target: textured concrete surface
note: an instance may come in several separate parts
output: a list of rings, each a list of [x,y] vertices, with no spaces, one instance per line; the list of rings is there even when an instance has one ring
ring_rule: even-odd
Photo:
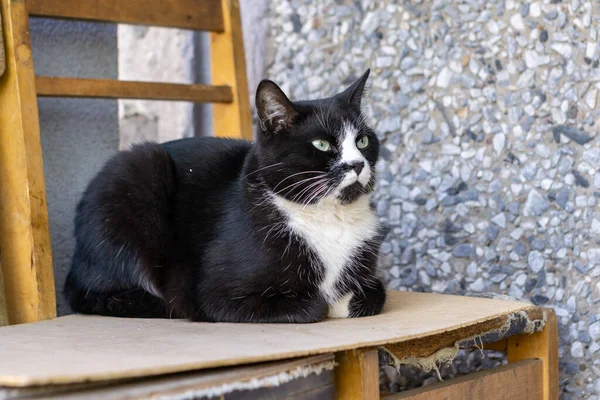
[[[117,102],[102,100],[39,99],[41,133],[53,255],[59,314],[64,314],[69,311],[62,296],[62,287],[69,267],[73,249],[73,217],[76,204],[87,183],[109,157],[117,151],[119,141],[118,132]],[[36,19],[31,22],[31,35],[36,73],[40,75],[108,78],[117,79],[117,48],[116,27],[111,25],[42,20]]]
[[[269,19],[264,17],[267,15],[269,5],[267,0],[241,0],[240,4],[242,16],[242,24],[244,39],[244,46],[247,71],[250,101],[253,114],[253,118],[255,118],[255,108],[254,101],[256,88],[261,80],[265,78],[265,62],[268,57],[267,55],[269,42],[268,38],[269,30]]]
[[[296,98],[313,98],[334,93],[370,66],[372,70],[368,109],[382,144],[382,159],[378,166],[380,180],[375,197],[381,221],[389,230],[381,249],[380,268],[389,288],[464,294],[490,292],[501,293],[556,309],[560,333],[560,385],[564,399],[598,399],[600,395],[600,177],[600,136],[598,132],[600,78],[598,32],[600,13],[598,2],[575,0],[516,1],[512,0],[417,0],[408,2],[359,0],[278,0],[271,3],[269,17],[272,57],[268,63],[268,75]],[[402,376],[385,370],[383,384],[392,389],[418,386],[438,378],[403,369]],[[495,364],[497,355],[482,360],[478,351],[464,356],[442,374],[447,377]]]
[[[185,83],[210,83],[210,42],[208,33],[174,29],[121,25],[118,30],[119,46],[119,79]],[[148,140],[163,142],[183,137],[197,136],[208,136],[212,134],[212,110],[210,104],[193,105],[188,103],[170,102],[124,100],[119,102],[119,121],[121,136],[120,148],[127,148],[133,143]],[[267,0],[241,0],[242,22],[251,108],[254,109],[254,92],[260,80],[264,78],[268,25],[268,19],[263,17],[267,14],[268,4]]]
[[[193,31],[155,27],[120,25],[118,29],[119,57],[119,79],[178,83],[193,83],[196,79],[195,56],[197,36]],[[130,100],[119,100],[119,124],[121,136],[120,149],[128,148],[131,144],[146,140],[162,142],[183,137],[191,137],[194,133],[194,104],[182,102]]]

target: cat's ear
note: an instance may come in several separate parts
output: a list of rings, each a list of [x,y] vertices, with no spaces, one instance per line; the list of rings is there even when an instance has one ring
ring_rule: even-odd
[[[260,124],[263,131],[277,133],[291,126],[298,113],[291,102],[280,88],[273,82],[269,80],[264,80],[259,83],[256,95],[256,107],[258,114]]]
[[[368,79],[370,73],[370,69],[366,69],[368,70],[357,80],[349,87],[341,93],[338,96],[345,101],[351,104],[359,105],[360,106],[362,99],[366,83]]]

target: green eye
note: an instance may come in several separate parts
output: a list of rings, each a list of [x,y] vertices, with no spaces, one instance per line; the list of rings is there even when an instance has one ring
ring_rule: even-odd
[[[358,149],[364,149],[369,146],[369,140],[368,136],[362,136],[356,143]]]
[[[311,142],[314,147],[321,151],[325,152],[330,150],[331,148],[331,146],[329,142],[325,140],[321,139],[316,139]]]

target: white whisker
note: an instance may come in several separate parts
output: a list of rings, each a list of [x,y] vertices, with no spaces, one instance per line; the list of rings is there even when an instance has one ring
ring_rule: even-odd
[[[296,173],[288,176],[279,182],[273,189],[273,191],[277,190],[277,186],[278,187],[285,181],[295,176],[296,176],[309,173],[318,173],[322,174],[325,172],[321,171],[304,171],[302,172]]]
[[[246,178],[253,174],[261,171],[266,169],[281,165],[283,165],[283,162],[278,162],[280,163],[275,163],[258,169],[251,172],[244,176],[243,178]]]

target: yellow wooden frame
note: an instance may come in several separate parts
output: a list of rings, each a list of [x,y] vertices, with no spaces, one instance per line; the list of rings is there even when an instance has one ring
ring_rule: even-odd
[[[230,85],[233,92],[233,102],[229,104],[218,103],[213,105],[213,123],[215,135],[227,137],[238,136],[244,139],[252,140],[252,126],[243,42],[240,11],[238,0],[222,0],[222,10],[224,21],[224,33],[211,33],[211,80],[214,85]]]
[[[540,400],[558,400],[559,396],[558,377],[558,328],[555,312],[551,309],[546,309],[547,318],[544,330],[530,334],[522,334],[511,336],[498,342],[483,347],[489,349],[507,352],[509,367],[490,371],[481,375],[494,380],[494,373],[503,374],[508,370],[512,373],[523,366],[523,362],[529,360],[539,360],[541,367],[536,369],[534,375],[526,378],[536,380],[536,385],[541,386]],[[418,390],[405,392],[395,395],[381,396],[378,387],[378,378],[379,374],[377,352],[371,348],[353,350],[336,354],[336,361],[339,365],[336,369],[336,386],[339,400],[355,399],[368,400],[377,400],[381,397],[392,399],[423,400],[446,398],[441,395],[445,393],[444,386],[450,386],[454,383],[464,384],[468,379],[451,380],[442,385],[432,387],[430,392],[426,390]],[[475,379],[465,384],[471,388],[479,387],[483,381]],[[506,398],[504,391],[488,395],[490,399]],[[412,347],[404,342],[400,347],[407,349]],[[456,399],[460,398],[450,396],[449,399]],[[412,354],[401,354],[405,357]],[[387,350],[392,347],[386,346]]]
[[[56,315],[54,284],[43,166],[40,138],[38,109],[35,86],[35,80],[29,32],[28,16],[24,1],[1,0],[6,63],[6,71],[0,79],[0,247],[2,251],[2,266],[9,323],[14,324],[51,318]]]
[[[56,301],[47,209],[37,100],[37,96],[116,98],[179,100],[214,103],[215,135],[252,140],[252,128],[238,0],[169,0],[168,11],[160,9],[168,3],[158,2],[149,6],[141,0],[110,0],[110,8],[91,0],[0,0],[6,71],[0,78],[0,248],[2,252],[2,271],[9,324],[25,323],[56,317]],[[46,17],[145,24],[211,30],[213,85],[179,85],[159,83],[117,81],[35,76],[29,33],[29,15]],[[214,15],[199,15],[203,10]]]

